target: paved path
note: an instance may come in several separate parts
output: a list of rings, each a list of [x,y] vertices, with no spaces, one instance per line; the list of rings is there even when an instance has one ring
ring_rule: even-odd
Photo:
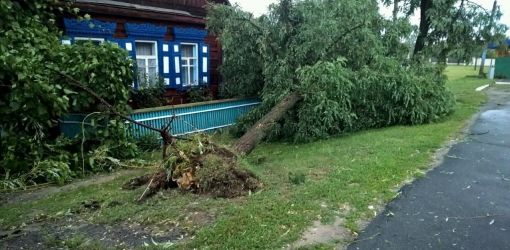
[[[469,130],[469,135],[462,141],[452,147],[441,164],[424,177],[403,188],[401,197],[388,204],[385,211],[374,219],[359,236],[358,240],[349,246],[349,249],[487,249],[510,249],[510,93],[499,92],[489,89],[491,99]]]

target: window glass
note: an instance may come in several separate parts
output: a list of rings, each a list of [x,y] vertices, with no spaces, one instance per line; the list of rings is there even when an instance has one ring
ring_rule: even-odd
[[[194,55],[194,53],[195,45],[192,45],[184,44],[182,45],[181,46],[181,53],[182,57],[193,57]]]
[[[182,82],[184,85],[188,85],[190,84],[189,81],[189,71],[188,73],[189,68],[187,67],[183,67],[182,74]]]
[[[136,46],[135,44],[136,50],[136,55],[145,56],[151,56],[155,54],[155,45],[154,43],[140,42],[136,42]]]
[[[149,67],[156,67],[157,65],[157,60],[155,59],[148,59]]]
[[[138,81],[141,88],[153,86],[157,84],[159,80],[158,69],[158,64],[156,52],[156,42],[136,42],[135,45],[136,58],[138,69]]]
[[[183,85],[198,85],[198,77],[197,50],[198,47],[197,44],[181,44],[181,67],[182,79]]]

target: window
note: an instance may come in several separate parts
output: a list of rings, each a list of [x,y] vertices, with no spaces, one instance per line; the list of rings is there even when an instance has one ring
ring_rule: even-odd
[[[135,46],[136,57],[138,72],[138,81],[141,88],[153,86],[157,84],[159,79],[158,70],[158,66],[156,46],[156,42],[141,42],[136,41]]]
[[[191,85],[198,85],[198,44],[188,44],[184,43],[180,45],[181,49],[181,64],[182,82],[184,86]]]
[[[75,37],[74,40],[75,40],[75,44],[84,44],[88,42],[90,42],[95,45],[99,45],[104,42],[104,39],[102,38],[97,38],[79,37]]]

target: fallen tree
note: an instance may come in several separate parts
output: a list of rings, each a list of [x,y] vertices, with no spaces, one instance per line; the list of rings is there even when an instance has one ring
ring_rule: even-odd
[[[263,103],[240,119],[233,133],[240,137],[234,144],[234,149],[241,154],[247,154],[263,139],[279,139],[294,141],[308,141],[354,131],[397,124],[418,124],[434,121],[450,113],[454,106],[453,96],[445,87],[441,67],[406,60],[408,49],[395,49],[396,45],[407,48],[403,41],[413,32],[409,22],[386,20],[379,15],[377,1],[358,2],[345,0],[298,1],[282,0],[278,4],[272,5],[268,13],[256,18],[234,6],[211,5],[208,18],[208,29],[217,34],[223,47],[224,65],[221,70],[225,80],[226,93],[235,96],[257,95]]]
[[[68,80],[68,84],[78,90],[86,93],[98,101],[104,106],[105,112],[118,117],[133,124],[137,125],[158,133],[162,139],[162,168],[155,173],[145,175],[131,179],[123,185],[123,189],[134,189],[147,184],[145,189],[137,201],[141,202],[161,190],[178,187],[181,189],[201,193],[211,194],[216,197],[231,198],[247,194],[261,187],[261,183],[256,175],[250,171],[239,167],[237,163],[237,154],[226,148],[213,143],[207,136],[199,134],[191,137],[178,137],[171,134],[172,123],[177,118],[173,116],[161,129],[135,120],[116,110],[117,109],[85,84],[75,79],[71,76],[52,67],[47,67]]]
[[[274,107],[271,109],[272,110],[254,124],[252,128],[247,131],[244,135],[235,142],[234,147],[235,151],[241,154],[247,154],[251,152],[256,146],[266,135],[273,125],[282,119],[286,112],[294,107],[301,98],[301,96],[297,93],[290,94]]]

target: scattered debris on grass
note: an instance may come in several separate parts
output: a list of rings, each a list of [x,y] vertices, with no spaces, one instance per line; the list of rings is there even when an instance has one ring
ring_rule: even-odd
[[[92,201],[88,201],[82,202],[83,209],[84,208],[91,211],[95,211],[100,209],[101,207],[101,205],[99,201],[95,200],[90,200]]]

